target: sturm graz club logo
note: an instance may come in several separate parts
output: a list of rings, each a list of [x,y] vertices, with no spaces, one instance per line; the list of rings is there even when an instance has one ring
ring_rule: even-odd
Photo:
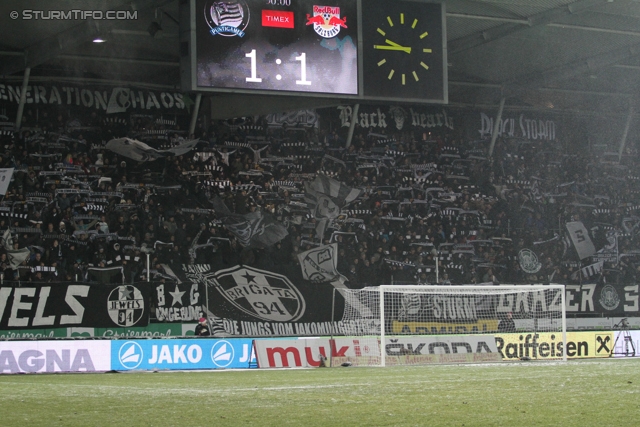
[[[529,249],[521,249],[518,254],[518,260],[521,268],[524,272],[530,274],[534,274],[541,270],[542,265],[538,260],[537,256],[534,252]]]
[[[599,301],[603,308],[607,310],[615,310],[619,305],[620,299],[616,290],[612,285],[605,285],[602,289],[600,293],[600,297]]]
[[[124,285],[114,288],[109,294],[107,303],[109,315],[113,322],[120,326],[125,327],[135,326],[141,319],[145,310],[145,302],[141,292],[135,286],[129,285]]]
[[[239,0],[235,1],[218,1],[206,2],[204,12],[205,20],[210,28],[210,34],[231,37],[235,36],[244,37],[245,33],[244,31],[248,25],[250,17],[249,9],[244,1]]]
[[[212,278],[214,285],[221,295],[238,309],[245,313],[262,320],[283,322],[299,320],[305,311],[305,301],[300,292],[286,276],[267,271],[245,266],[236,266],[232,268],[218,271]]]

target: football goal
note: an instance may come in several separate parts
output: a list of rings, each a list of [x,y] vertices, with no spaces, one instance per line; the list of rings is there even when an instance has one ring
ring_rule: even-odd
[[[373,366],[426,364],[435,363],[467,363],[512,360],[566,360],[566,318],[564,285],[550,284],[546,285],[474,285],[454,286],[432,285],[387,285],[357,289],[337,289],[339,297],[334,298],[334,313],[342,312],[342,325],[354,325],[344,334],[353,339],[353,346],[359,350],[349,357],[334,357],[331,363]],[[368,325],[367,329],[356,326]]]

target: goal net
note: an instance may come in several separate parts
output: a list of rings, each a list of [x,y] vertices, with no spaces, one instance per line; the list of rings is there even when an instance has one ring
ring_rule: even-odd
[[[371,327],[348,331],[356,351],[347,357],[333,357],[332,366],[344,363],[369,366],[404,365],[439,363],[466,363],[511,360],[566,360],[566,319],[564,285],[467,285],[463,286],[397,285],[338,290],[344,300],[342,324],[367,324]]]

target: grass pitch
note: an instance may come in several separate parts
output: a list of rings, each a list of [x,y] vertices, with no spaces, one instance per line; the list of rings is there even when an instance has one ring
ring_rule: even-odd
[[[2,426],[360,426],[606,426],[635,425],[640,417],[640,359],[590,361],[506,363],[502,364],[372,368],[334,368],[307,370],[273,370],[96,374],[58,374],[0,375],[0,422]]]

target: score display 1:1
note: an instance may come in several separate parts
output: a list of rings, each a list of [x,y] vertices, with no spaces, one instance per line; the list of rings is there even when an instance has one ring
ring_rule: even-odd
[[[255,49],[252,49],[251,52],[245,54],[245,58],[250,58],[250,77],[246,77],[246,82],[253,83],[262,83],[262,78],[258,77],[256,56],[257,54]],[[300,62],[301,70],[300,76],[301,76],[300,80],[295,80],[297,85],[311,86],[311,81],[307,80],[306,59],[306,53],[302,52],[300,55],[295,57],[295,60]],[[281,74],[276,74],[275,78],[279,81],[283,78]],[[282,64],[282,60],[277,58],[275,62],[278,66]]]

